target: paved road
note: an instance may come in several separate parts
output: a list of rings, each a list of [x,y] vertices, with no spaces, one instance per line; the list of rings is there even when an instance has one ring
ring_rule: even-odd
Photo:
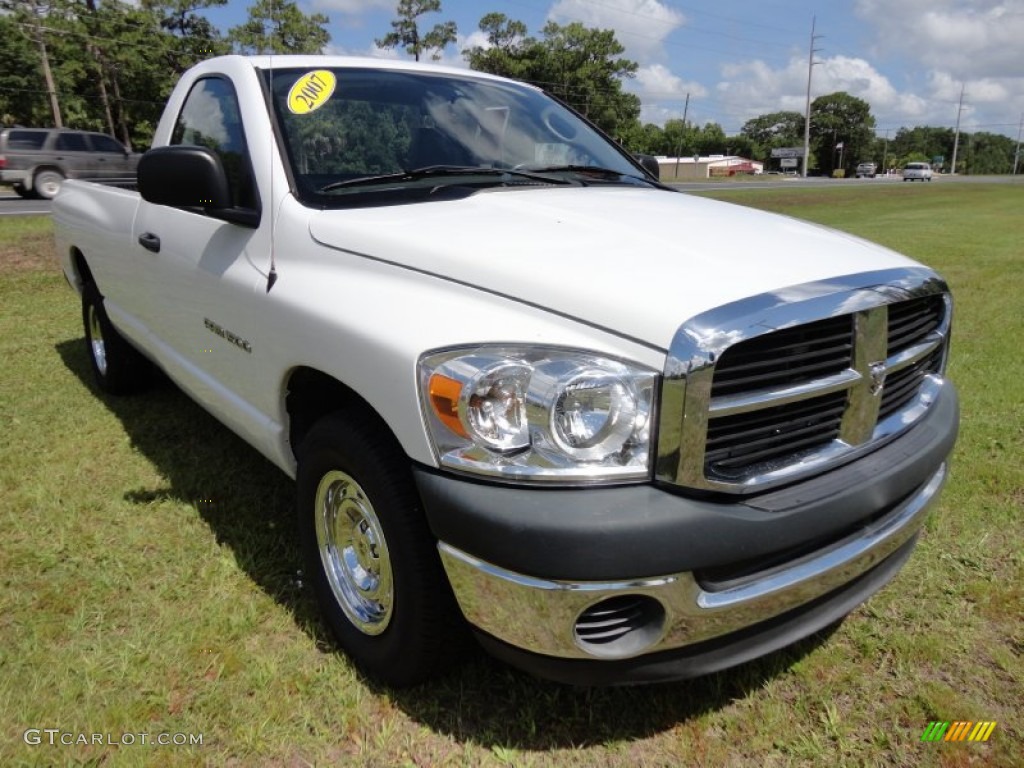
[[[902,177],[898,176],[869,178],[833,179],[825,177],[811,177],[804,179],[800,177],[784,177],[780,176],[751,180],[733,180],[717,182],[668,182],[672,187],[685,191],[706,191],[740,189],[773,189],[814,188],[823,190],[848,188],[852,185],[880,188],[898,182],[902,182]],[[1014,183],[1024,185],[1024,174],[1019,174],[1015,177],[1008,175],[978,176],[935,176],[932,183],[940,184],[985,183]],[[929,182],[911,182],[906,182],[907,186],[928,184]]]
[[[23,199],[12,193],[0,193],[0,216],[36,215],[43,214],[49,214],[51,211],[51,202],[46,200],[29,200]]]

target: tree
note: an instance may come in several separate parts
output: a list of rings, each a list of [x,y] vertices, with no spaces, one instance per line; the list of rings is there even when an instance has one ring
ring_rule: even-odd
[[[14,16],[3,14],[0,18],[0,125],[22,124],[31,125],[49,124],[52,114],[43,79],[38,46],[32,43]]]
[[[1013,159],[1016,148],[1015,141],[1007,136],[985,132],[978,132],[967,136],[967,149],[964,166],[960,172],[978,175],[997,174],[1011,174],[1013,167]]]
[[[455,22],[449,21],[436,24],[430,31],[421,34],[417,20],[422,14],[441,11],[441,0],[400,0],[396,9],[398,18],[391,22],[392,32],[375,41],[378,47],[390,49],[400,45],[405,47],[405,51],[419,62],[421,53],[432,51],[431,59],[440,60],[441,53],[447,45],[457,40],[457,27]]]
[[[535,58],[540,52],[538,40],[527,36],[527,27],[523,22],[510,19],[501,13],[494,12],[486,15],[479,21],[479,29],[487,35],[487,45],[475,47],[461,51],[472,69],[522,80],[527,80],[532,70],[536,68]]]
[[[803,146],[804,117],[801,113],[790,111],[779,111],[758,116],[747,121],[742,128],[740,134],[752,143],[751,156],[766,160],[770,159],[772,148]]]
[[[330,22],[328,17],[318,13],[307,15],[301,12],[293,0],[258,0],[248,11],[248,20],[243,24],[229,30],[228,36],[241,53],[311,54],[320,53],[331,38],[324,26]]]
[[[58,15],[59,11],[53,4],[36,0],[4,0],[0,5],[0,9],[11,13],[19,34],[27,38],[35,49],[35,59],[38,63],[43,79],[43,90],[48,97],[54,127],[62,127],[64,123],[57,90],[51,65],[51,54],[48,48],[48,29],[50,17]]]
[[[701,155],[720,154],[725,154],[727,149],[727,140],[724,131],[720,125],[716,123],[707,123],[700,132],[696,140],[696,153]]]
[[[955,136],[953,128],[939,128],[923,126],[916,126],[912,128],[900,128],[888,146],[889,166],[894,167],[901,166],[908,162],[918,161],[931,163],[936,157],[942,157],[944,163],[951,162]]]
[[[861,157],[870,155],[874,135],[875,119],[870,113],[870,107],[867,102],[844,92],[837,92],[816,98],[811,104],[811,136],[818,167],[830,171],[841,168],[850,173],[860,161]]]
[[[698,151],[701,129],[688,121],[677,118],[667,120],[664,126],[664,136],[662,145],[655,154],[661,154],[676,157],[691,156]]]
[[[611,30],[590,29],[577,21],[565,26],[550,21],[542,30],[540,40],[527,36],[525,25],[497,13],[490,13],[481,20],[480,29],[488,34],[489,47],[477,46],[463,51],[463,55],[472,69],[523,80],[539,86],[586,116],[613,137],[623,138],[627,132],[636,132],[641,100],[635,95],[622,90],[622,81],[635,75],[638,65],[629,59],[621,58],[624,49]]]
[[[666,143],[665,132],[662,127],[652,123],[642,124],[637,120],[635,123],[624,128],[620,133],[623,144],[632,152],[652,155],[667,154],[663,149]]]
[[[141,7],[153,13],[159,20],[159,27],[174,37],[174,45],[168,46],[165,54],[168,67],[176,74],[180,74],[193,65],[207,58],[230,53],[231,45],[208,19],[198,13],[204,9],[226,5],[228,0],[142,0]]]
[[[156,3],[147,8],[115,0],[0,0],[0,8],[13,12],[0,16],[0,88],[13,89],[0,94],[4,123],[43,126],[57,123],[51,102],[57,102],[64,127],[104,131],[116,136],[129,147],[148,143],[178,73],[168,63],[177,60],[184,67],[210,54],[192,49],[198,38],[185,39],[162,27]],[[52,86],[47,85],[41,53],[46,48]],[[220,40],[219,31],[209,26],[208,40]],[[188,22],[187,2],[175,0]]]

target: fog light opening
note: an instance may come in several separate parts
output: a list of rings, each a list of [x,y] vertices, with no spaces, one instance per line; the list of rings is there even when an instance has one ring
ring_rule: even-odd
[[[625,658],[641,654],[655,645],[661,637],[665,623],[665,610],[660,602],[650,596],[633,594],[617,596],[600,601],[581,612],[574,625],[574,638],[577,646],[592,656],[602,658]]]

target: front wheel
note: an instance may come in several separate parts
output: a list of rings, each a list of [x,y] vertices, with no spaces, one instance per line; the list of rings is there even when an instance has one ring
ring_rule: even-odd
[[[101,390],[114,395],[128,394],[140,391],[149,384],[151,371],[150,363],[121,336],[111,323],[104,307],[103,297],[94,283],[90,282],[83,287],[82,300],[84,335],[94,379]]]
[[[436,543],[428,528],[403,452],[395,446],[383,425],[367,414],[354,411],[336,413],[321,420],[310,430],[299,451],[297,498],[300,534],[307,568],[323,617],[343,649],[361,669],[378,680],[396,687],[411,686],[436,675],[454,658],[465,629],[437,554]]]

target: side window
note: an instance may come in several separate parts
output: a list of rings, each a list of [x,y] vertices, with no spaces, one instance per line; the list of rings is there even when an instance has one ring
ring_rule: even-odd
[[[17,130],[12,130],[8,133],[7,140],[7,150],[12,151],[17,149],[26,150],[38,150],[42,149],[47,135],[47,131]]]
[[[62,133],[58,135],[55,148],[59,151],[76,151],[83,152],[88,151],[84,135],[77,133]]]
[[[170,144],[175,145],[194,145],[209,148],[219,156],[227,174],[234,206],[255,209],[259,207],[243,130],[237,96],[230,82],[220,77],[207,77],[197,81],[187,96],[174,128]]]
[[[125,149],[118,141],[108,136],[101,134],[91,134],[90,141],[92,145],[93,151],[111,153],[124,153]]]

